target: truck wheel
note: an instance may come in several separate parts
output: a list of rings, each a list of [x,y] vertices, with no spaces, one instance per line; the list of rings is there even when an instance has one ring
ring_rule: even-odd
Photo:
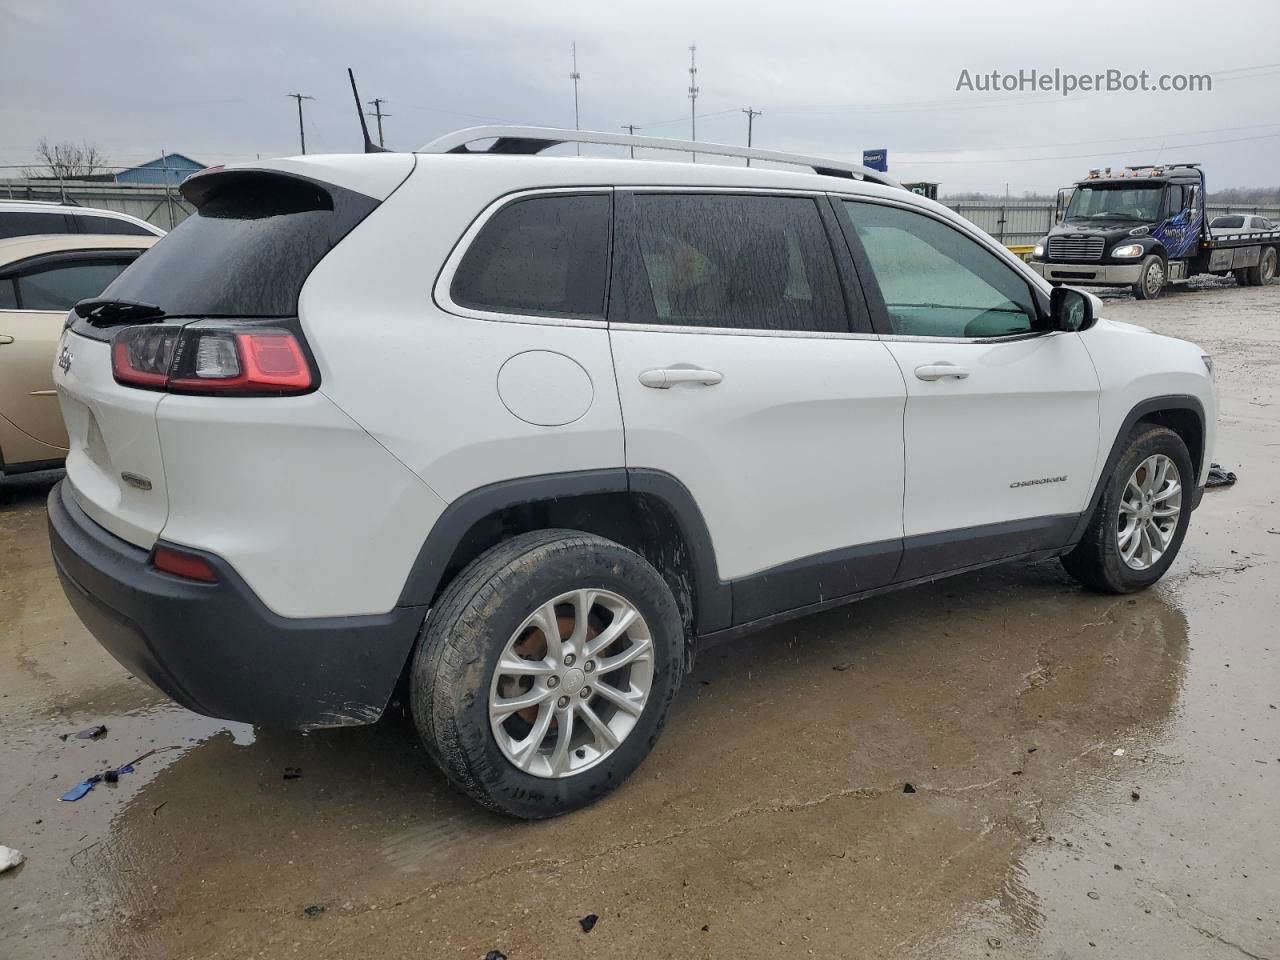
[[[1087,587],[1103,592],[1126,593],[1144,589],[1158,580],[1171,565],[1183,541],[1190,517],[1191,493],[1197,481],[1186,445],[1174,430],[1142,421],[1131,431],[1124,451],[1110,477],[1106,478],[1103,493],[1080,543],[1061,559],[1066,571]]]
[[[660,574],[638,554],[600,537],[567,529],[521,534],[485,552],[461,572],[438,599],[426,621],[413,658],[410,675],[412,714],[428,753],[453,784],[490,809],[518,818],[537,819],[563,814],[597,800],[624,781],[654,746],[682,677],[684,636],[682,620],[673,596]]]
[[[1249,268],[1240,268],[1231,271],[1234,278],[1238,285],[1245,286],[1250,284],[1248,275],[1249,273]]]
[[[1275,247],[1268,247],[1262,251],[1259,262],[1256,266],[1244,270],[1245,282],[1249,285],[1256,286],[1266,284],[1276,275],[1277,265],[1277,252]]]
[[[1161,294],[1165,284],[1165,269],[1163,259],[1157,255],[1151,254],[1143,262],[1138,281],[1133,288],[1134,297],[1145,300],[1158,298]]]

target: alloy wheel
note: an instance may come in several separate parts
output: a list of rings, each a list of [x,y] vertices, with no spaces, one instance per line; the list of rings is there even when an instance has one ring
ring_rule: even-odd
[[[654,653],[652,637],[644,619],[632,602],[612,592],[586,588],[557,595],[534,610],[509,639],[494,670],[488,701],[491,730],[506,759],[521,771],[538,777],[559,778],[575,775],[605,760],[619,748],[642,714],[654,682]]]
[[[1135,570],[1146,570],[1158,562],[1170,546],[1179,523],[1183,498],[1179,472],[1173,460],[1164,454],[1155,454],[1143,460],[1128,479],[1120,501],[1117,534],[1117,547],[1125,565]]]

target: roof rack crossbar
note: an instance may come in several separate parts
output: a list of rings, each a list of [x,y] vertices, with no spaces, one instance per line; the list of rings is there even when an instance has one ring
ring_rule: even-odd
[[[442,136],[419,148],[419,153],[453,153],[533,155],[564,143],[608,145],[713,155],[805,166],[820,175],[862,180],[900,189],[902,185],[888,175],[859,164],[761,149],[665,138],[541,127],[505,126],[478,126],[459,130]],[[488,149],[474,150],[468,144],[484,140],[495,141]]]

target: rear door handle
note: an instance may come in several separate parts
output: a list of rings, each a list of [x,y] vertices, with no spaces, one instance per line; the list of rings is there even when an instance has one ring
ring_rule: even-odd
[[[0,334],[0,345],[5,345],[14,343],[14,337],[8,335],[4,335]]]
[[[644,386],[657,389],[666,389],[676,384],[690,383],[713,386],[723,381],[723,375],[717,371],[686,367],[674,367],[648,370],[639,373],[639,380]]]
[[[916,377],[923,381],[935,381],[947,378],[964,379],[969,377],[970,370],[948,362],[943,361],[916,367],[914,372]]]

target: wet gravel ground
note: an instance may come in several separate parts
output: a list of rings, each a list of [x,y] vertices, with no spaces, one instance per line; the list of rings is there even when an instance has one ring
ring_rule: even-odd
[[[705,653],[686,683],[658,749],[625,787],[590,810],[532,826],[490,817],[444,787],[401,715],[365,729],[283,734],[201,718],[177,708],[120,669],[85,633],[62,597],[48,555],[43,513],[50,477],[0,483],[0,842],[23,850],[29,862],[0,877],[0,958],[484,957],[491,950],[522,958],[726,957],[1280,957],[1280,600],[1274,565],[1280,550],[1280,285],[1250,289],[1212,280],[1144,304],[1106,293],[1106,315],[1197,341],[1216,357],[1222,407],[1216,459],[1241,476],[1235,488],[1208,492],[1172,572],[1153,590],[1131,597],[1094,596],[1076,587],[1054,562],[983,571],[805,619]],[[79,779],[153,751],[132,772],[70,804],[56,799]],[[67,737],[96,723],[109,728],[98,740]]]

